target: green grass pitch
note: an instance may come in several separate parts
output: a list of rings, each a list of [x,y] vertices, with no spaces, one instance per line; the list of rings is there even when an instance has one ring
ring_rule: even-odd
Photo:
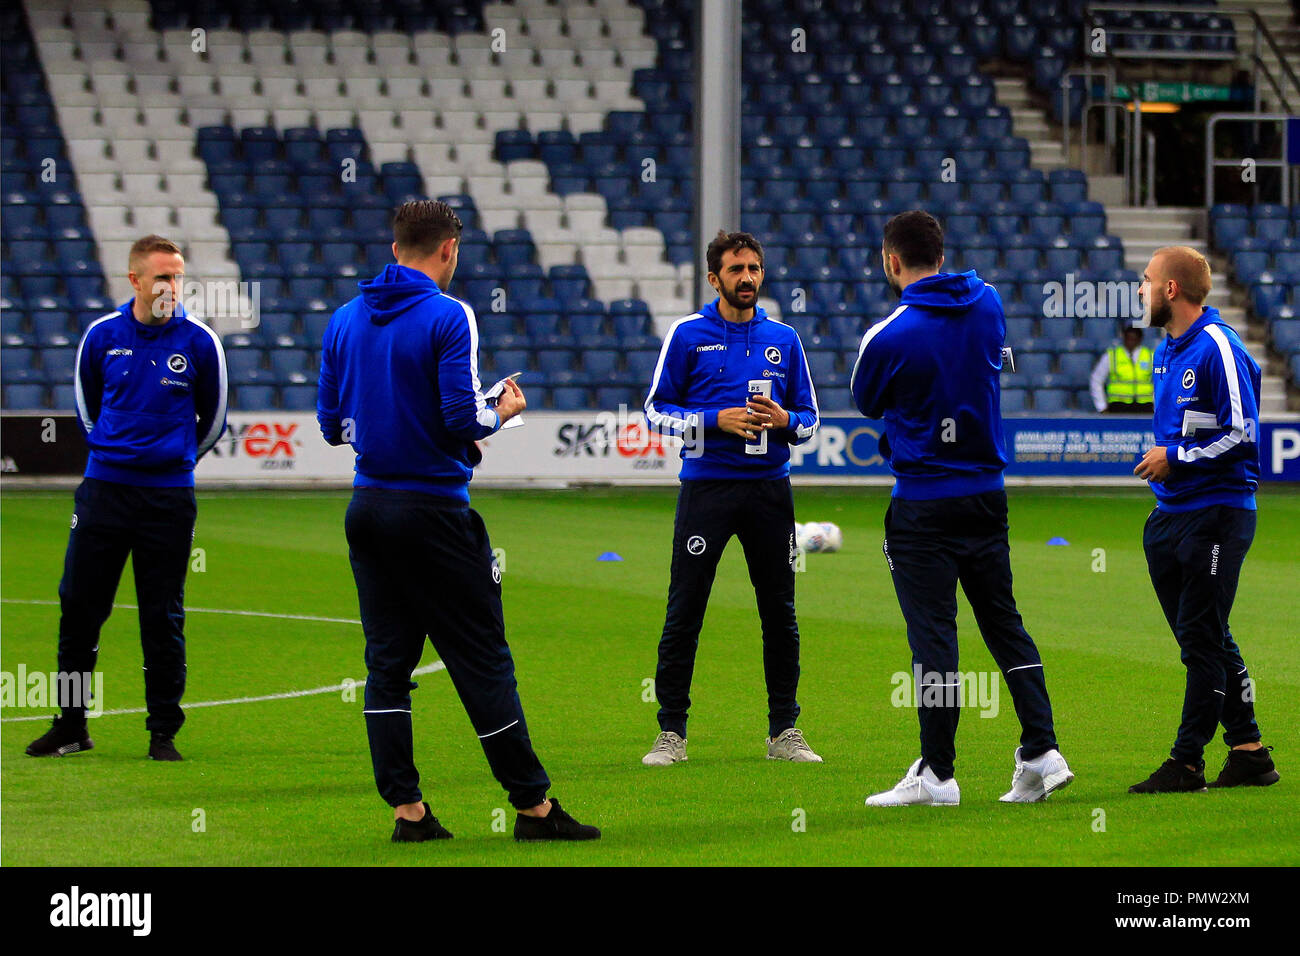
[[[1300,863],[1299,661],[1295,641],[1300,495],[1276,487],[1260,492],[1259,531],[1243,572],[1232,625],[1257,682],[1258,715],[1284,779],[1272,788],[1142,798],[1125,793],[1164,759],[1178,723],[1184,672],[1148,581],[1139,538],[1151,496],[1129,491],[1010,490],[1012,552],[1019,606],[1045,660],[1061,746],[1077,775],[1074,785],[1040,805],[1002,805],[1019,729],[1004,686],[994,719],[966,710],[958,734],[959,808],[867,809],[863,797],[893,785],[918,752],[916,712],[891,705],[892,675],[910,667],[902,622],[880,547],[887,490],[795,488],[799,519],[836,521],[845,531],[842,553],[810,556],[797,584],[802,643],[801,727],[825,764],[793,765],[765,760],[765,703],[757,616],[739,545],[733,541],[722,560],[701,639],[693,691],[689,763],[646,769],[638,762],[657,732],[654,704],[643,700],[643,681],[652,677],[665,602],[675,488],[641,490],[477,491],[474,503],[505,556],[505,615],[532,737],[565,806],[606,833],[595,845],[520,846],[495,822],[514,822],[445,672],[422,675],[413,694],[417,758],[426,797],[457,839],[439,844],[392,845],[391,814],[374,791],[360,703],[339,692],[188,710],[180,765],[149,762],[142,714],[106,715],[92,722],[95,751],[62,759],[26,759],[22,748],[48,725],[10,720],[51,711],[5,707],[2,729],[3,863],[11,865],[908,865],[1275,865]],[[357,607],[342,528],[347,493],[203,492],[196,539],[206,568],[188,576],[189,608],[255,611],[356,619]],[[191,611],[187,704],[324,687],[365,676],[359,625]],[[57,607],[21,601],[55,600],[73,494],[7,492],[0,508],[2,669],[50,672],[55,664]],[[106,709],[143,706],[135,611],[118,609],[103,630],[100,659]],[[959,621],[963,671],[994,670],[964,600]],[[135,603],[129,567],[117,600]],[[1225,749],[1216,741],[1206,757],[1215,774]],[[623,562],[595,560],[612,549]]]

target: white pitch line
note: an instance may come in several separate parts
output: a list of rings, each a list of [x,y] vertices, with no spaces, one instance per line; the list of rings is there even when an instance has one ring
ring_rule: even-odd
[[[337,685],[258,696],[243,697],[223,700],[183,703],[183,709],[189,709],[286,699],[331,693],[337,693],[347,689],[363,685],[366,681],[362,680]],[[417,668],[412,672],[412,676],[436,672],[446,669],[443,661],[436,661],[431,664]],[[97,716],[105,716],[146,713],[147,707],[106,710]],[[39,715],[0,718],[0,723],[46,720],[50,718],[48,713]]]
[[[341,692],[349,688],[364,685],[365,680],[322,687],[263,695],[182,704],[185,709],[199,708],[287,699]],[[359,620],[314,616],[224,609],[186,608],[186,612],[213,613],[360,625]],[[57,606],[59,602],[48,600],[7,599],[0,599],[0,603]],[[417,668],[411,673],[415,676],[445,670],[445,663],[436,660],[432,664]],[[48,720],[49,714],[0,718],[0,723]],[[147,707],[105,710],[99,716],[146,713]],[[135,605],[115,604],[114,608],[135,609]]]
[[[361,625],[361,620],[319,616],[227,609],[218,609],[195,607],[184,607],[185,613],[209,613],[308,621]],[[59,606],[60,602],[52,600],[26,599],[6,599],[0,599],[0,603],[45,606]],[[113,609],[139,609],[136,605],[114,603]]]

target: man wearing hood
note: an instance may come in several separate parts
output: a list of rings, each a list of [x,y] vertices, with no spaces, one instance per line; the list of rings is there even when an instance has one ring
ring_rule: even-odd
[[[979,629],[1011,692],[1022,729],[1011,790],[1000,798],[1004,802],[1034,802],[1071,783],[1073,776],[1058,750],[1041,658],[1020,617],[1013,597],[1003,472],[1007,463],[1000,407],[1001,353],[1005,336],[1005,318],[998,292],[973,273],[943,274],[943,231],[932,215],[916,209],[894,217],[885,226],[882,251],[887,282],[901,298],[900,307],[865,333],[851,380],[853,403],[868,418],[885,418],[885,434],[879,447],[896,479],[885,521],[884,551],[904,619],[913,660],[921,735],[921,754],[894,789],[868,797],[867,806],[955,805],[961,796],[954,776],[955,738],[961,703],[956,624],[958,582],[972,607]]]
[[[658,648],[656,685],[661,732],[642,762],[651,767],[685,761],[690,687],[699,635],[720,556],[733,534],[740,539],[756,596],[762,627],[764,669],[768,694],[767,758],[820,763],[796,726],[798,715],[799,639],[794,600],[794,512],[789,476],[789,446],[810,440],[820,421],[815,392],[799,336],[792,327],[770,319],[757,303],[763,276],[762,245],[749,233],[720,231],[707,250],[708,281],[720,296],[695,313],[676,321],[665,337],[645,406],[648,421],[658,429],[684,438],[666,618]]]
[[[462,222],[445,202],[405,202],[394,214],[395,259],[377,278],[359,283],[362,294],[335,311],[324,333],[317,412],[323,436],[330,445],[350,444],[356,453],[354,493],[344,521],[366,642],[365,716],[375,778],[381,796],[395,809],[394,843],[451,838],[423,800],[413,756],[410,680],[427,636],[434,645],[476,731],[492,771],[518,812],[514,830],[516,840],[595,839],[601,831],[578,823],[547,794],[550,782],[532,747],[517,690],[512,656],[505,639],[500,575],[482,518],[469,507],[468,484],[480,455],[476,444],[526,407],[522,390],[511,380],[494,408],[483,396],[478,375],[476,317],[469,305],[445,293],[457,266]]]
[[[1189,247],[1165,247],[1152,254],[1140,291],[1150,324],[1167,332],[1153,358],[1155,446],[1147,451],[1134,474],[1149,482],[1157,503],[1145,525],[1143,541],[1153,587],[1180,648],[1187,675],[1181,722],[1170,756],[1148,779],[1129,788],[1132,793],[1195,792],[1205,790],[1203,751],[1222,723],[1228,755],[1214,787],[1273,784],[1280,778],[1255,721],[1253,684],[1228,624],[1242,565],[1256,529],[1255,491],[1259,477],[1258,406],[1261,370],[1236,333],[1204,301],[1211,288],[1211,270],[1204,256]]]

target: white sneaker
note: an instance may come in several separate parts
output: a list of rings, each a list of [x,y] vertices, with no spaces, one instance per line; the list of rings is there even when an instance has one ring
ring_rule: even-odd
[[[918,775],[917,771],[921,763],[919,758],[909,769],[901,781],[891,790],[869,796],[866,800],[866,805],[880,807],[918,804],[923,805],[946,806],[958,805],[960,800],[960,790],[954,778],[941,782],[928,766]]]
[[[643,765],[652,766],[665,766],[677,762],[683,762],[687,760],[686,749],[686,741],[674,732],[665,731],[660,733],[651,749],[642,759]]]
[[[795,728],[790,728],[780,733],[777,738],[767,738],[767,759],[778,759],[796,762],[823,762],[822,758],[811,749],[804,739],[801,731]]]
[[[1075,778],[1062,755],[1055,748],[1028,762],[1021,759],[1021,747],[1015,750],[1015,768],[1011,790],[998,799],[1002,802],[1039,802],[1045,800],[1048,795],[1069,785]]]

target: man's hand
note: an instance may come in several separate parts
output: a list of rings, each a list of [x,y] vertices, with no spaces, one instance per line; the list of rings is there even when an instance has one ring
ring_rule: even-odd
[[[526,409],[526,402],[523,392],[513,379],[506,379],[504,390],[498,399],[495,408],[503,424]]]
[[[750,397],[747,408],[752,413],[751,419],[766,427],[781,429],[787,428],[789,422],[789,415],[786,410],[766,396],[756,394]]]
[[[718,427],[725,432],[736,434],[747,440],[755,440],[766,426],[759,423],[756,416],[747,408],[743,407],[722,409],[718,415]]]
[[[1171,472],[1166,446],[1157,446],[1149,449],[1134,470],[1135,475],[1145,481],[1165,481]]]

